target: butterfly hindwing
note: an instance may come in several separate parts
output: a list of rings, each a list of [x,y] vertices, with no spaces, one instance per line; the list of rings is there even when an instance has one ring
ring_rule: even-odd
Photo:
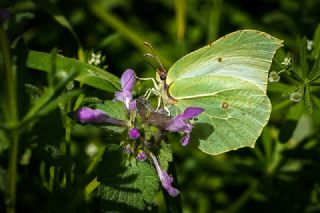
[[[185,56],[179,60],[169,69],[166,82],[169,87],[168,91],[169,95],[175,99],[175,104],[178,113],[191,106],[204,108],[206,110],[199,117],[199,121],[207,124],[213,126],[213,131],[209,137],[205,140],[200,141],[199,148],[203,151],[210,154],[217,154],[247,146],[253,147],[262,130],[267,123],[269,119],[271,111],[271,105],[266,93],[268,73],[276,50],[280,47],[282,41],[265,33],[253,30],[243,30],[229,34],[219,39],[211,44],[197,50]]]

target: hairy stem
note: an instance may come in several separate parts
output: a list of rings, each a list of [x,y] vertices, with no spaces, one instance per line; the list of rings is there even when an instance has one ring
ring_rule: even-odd
[[[6,123],[9,128],[7,132],[9,137],[11,141],[10,146],[10,150],[9,163],[8,174],[7,195],[6,199],[7,211],[9,213],[15,213],[16,193],[17,167],[18,148],[19,136],[19,130],[15,129],[18,123],[18,116],[17,93],[17,83],[16,74],[12,67],[9,45],[6,33],[2,25],[0,27],[0,48],[2,53],[3,61],[3,68],[5,76],[6,88],[6,92],[7,104],[6,108],[7,112],[5,113],[6,119]]]

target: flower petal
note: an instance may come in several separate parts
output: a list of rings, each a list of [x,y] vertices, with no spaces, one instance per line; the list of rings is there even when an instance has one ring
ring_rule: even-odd
[[[189,108],[185,109],[182,115],[182,119],[184,120],[186,119],[190,119],[197,116],[203,112],[204,110],[203,108],[197,107],[187,107]]]
[[[189,142],[190,137],[190,133],[187,133],[182,137],[181,142],[183,146],[187,145]]]
[[[131,92],[134,86],[135,82],[135,74],[133,70],[132,69],[128,69],[122,74],[121,79],[122,92],[123,91],[127,91]]]
[[[101,110],[95,110],[88,107],[84,107],[77,110],[77,120],[81,123],[102,123],[106,117],[109,117],[106,113]]]
[[[163,187],[164,188],[165,188],[167,192],[168,192],[170,196],[177,196],[179,194],[179,190],[178,190],[171,185],[172,181],[173,183],[173,178],[165,171],[161,168],[159,163],[156,157],[150,152],[150,155],[156,168],[156,170],[157,172]]]
[[[136,100],[132,100],[134,101],[131,101],[129,105],[129,109],[130,111],[134,111],[137,110],[137,104]]]
[[[126,126],[126,124],[124,121],[113,118],[103,111],[98,109],[92,109],[88,107],[82,107],[76,111],[72,117],[80,123],[82,124],[86,124],[90,123],[95,124],[106,124],[118,126]]]

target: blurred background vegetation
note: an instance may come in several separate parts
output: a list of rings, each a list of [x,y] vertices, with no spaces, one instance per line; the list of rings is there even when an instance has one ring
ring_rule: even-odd
[[[83,60],[82,50],[86,53],[93,50],[102,52],[105,56],[106,70],[118,76],[127,68],[133,68],[140,77],[153,77],[155,72],[142,54],[148,51],[143,44],[144,40],[150,42],[158,54],[164,66],[168,68],[182,56],[226,34],[239,29],[258,29],[284,40],[284,47],[281,54],[291,51],[294,64],[298,64],[299,58],[300,40],[304,35],[311,41],[320,33],[320,0],[155,0],[102,0],[98,1],[84,0],[53,1],[45,0],[24,1],[12,0],[0,0],[1,11],[9,11],[8,32],[9,40],[13,42],[22,37],[28,49],[50,52],[57,47],[59,54]],[[274,108],[269,125],[264,130],[262,136],[257,142],[255,149],[246,148],[215,156],[206,155],[191,144],[184,148],[177,141],[173,143],[175,164],[182,202],[183,212],[312,212],[320,212],[320,155],[319,112],[312,116],[305,111],[302,103],[291,103],[287,97],[281,97],[282,88],[291,83],[284,78],[284,82],[271,84],[269,94]],[[63,196],[57,192],[53,201],[41,184],[46,175],[41,174],[41,163],[37,154],[32,154],[25,163],[22,158],[26,155],[26,148],[33,135],[26,135],[23,139],[27,142],[22,145],[20,157],[17,207],[19,212],[33,212],[44,211],[57,202],[63,207]],[[73,133],[72,157],[75,163],[76,177],[80,177],[92,158],[92,144],[99,148],[111,138],[95,128],[85,128],[77,127]],[[44,73],[31,69],[27,76],[27,82],[43,88],[46,77]],[[113,94],[104,92],[88,86],[83,88],[86,95],[112,99]],[[96,204],[97,200],[93,198],[90,202],[81,204],[78,212],[96,212],[98,208]],[[60,125],[52,123],[43,136],[53,140],[51,136],[56,135]],[[160,192],[155,200],[158,212],[166,212],[164,200]],[[8,154],[0,149],[1,158],[0,171],[0,179],[6,164]],[[135,92],[136,96],[143,94],[146,86],[138,83]],[[5,212],[4,201],[0,201],[0,212]],[[319,48],[319,43],[314,39],[314,48]],[[319,95],[319,90],[314,89],[314,93]]]

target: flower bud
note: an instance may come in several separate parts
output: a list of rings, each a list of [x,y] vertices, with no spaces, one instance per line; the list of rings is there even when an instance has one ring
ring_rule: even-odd
[[[128,131],[130,132],[128,133],[130,138],[132,139],[136,139],[140,137],[140,131],[139,133],[138,129],[134,128],[132,128]]]
[[[302,96],[301,92],[294,92],[290,94],[290,100],[294,102],[300,102],[302,100]]]
[[[271,82],[279,82],[280,78],[280,77],[278,73],[274,71],[273,71],[269,73],[269,76],[268,81]]]
[[[140,151],[139,149],[138,154],[136,157],[137,160],[142,161],[146,160],[146,156],[147,157],[145,152],[141,150]]]

